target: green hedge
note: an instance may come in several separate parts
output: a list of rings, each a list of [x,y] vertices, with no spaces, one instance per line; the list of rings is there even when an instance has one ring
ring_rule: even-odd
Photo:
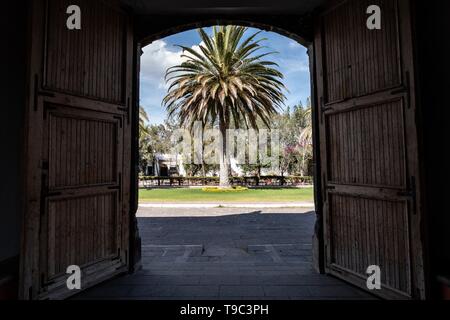
[[[312,184],[313,182],[313,177],[307,176],[308,177],[292,176],[247,176],[245,177],[230,177],[230,181],[232,185],[251,185],[255,186],[274,185],[282,186],[285,185]],[[140,176],[139,179],[143,184],[162,185],[177,185],[181,186],[188,185],[218,185],[220,177],[183,177],[173,176],[169,177],[153,176]]]

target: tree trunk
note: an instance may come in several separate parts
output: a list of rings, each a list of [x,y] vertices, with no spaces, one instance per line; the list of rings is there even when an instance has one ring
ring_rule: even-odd
[[[205,177],[206,177],[206,174],[205,165],[202,159],[202,176]]]
[[[220,182],[219,183],[221,188],[226,188],[230,187],[229,176],[229,161],[227,153],[227,143],[226,130],[226,126],[222,118],[220,119],[220,123],[219,125],[222,138],[222,149],[220,153],[220,170],[219,174],[220,178]]]
[[[206,171],[204,159],[205,146],[204,145],[206,144],[202,143],[202,152],[201,159],[202,165],[201,163],[202,169],[202,176],[205,177],[206,177]]]
[[[305,169],[304,171],[305,167],[305,159],[306,157],[304,153],[302,152],[301,160],[300,169],[300,176],[304,177],[302,176],[304,176]]]

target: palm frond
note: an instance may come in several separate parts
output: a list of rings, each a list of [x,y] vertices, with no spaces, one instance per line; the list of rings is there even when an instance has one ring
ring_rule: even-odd
[[[278,69],[278,65],[273,61],[263,59],[277,52],[259,52],[266,47],[261,45],[265,38],[258,38],[259,31],[244,39],[247,28],[236,26],[214,26],[211,37],[202,29],[197,30],[202,41],[199,51],[185,46],[178,46],[184,50],[184,62],[168,69],[166,73],[166,81],[170,83],[168,92],[163,102],[170,116],[179,119],[181,124],[188,126],[197,121],[201,121],[205,124],[209,121],[213,124],[219,118],[226,122],[227,127],[232,124],[236,127],[243,125],[247,127],[257,128],[258,119],[268,127],[271,116],[279,112],[285,100],[284,92],[286,89],[282,81],[283,75]]]

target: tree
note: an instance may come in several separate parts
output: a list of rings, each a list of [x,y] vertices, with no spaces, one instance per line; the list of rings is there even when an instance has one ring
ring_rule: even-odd
[[[178,126],[175,124],[167,120],[164,124],[152,125],[148,125],[149,118],[143,107],[140,107],[139,116],[139,164],[141,172],[145,171],[146,167],[154,162],[156,154],[162,154],[170,152],[172,146],[171,137],[173,130]]]
[[[147,124],[149,120],[149,118],[144,108],[140,105],[139,112],[139,164],[141,172],[145,170],[145,168],[148,164],[149,160],[149,143],[150,141],[148,137],[150,128]]]
[[[312,110],[310,100],[308,100],[308,105],[304,112],[304,117],[306,121],[305,126],[301,129],[299,139],[300,148],[301,152],[300,175],[304,176],[307,171],[308,173],[308,165],[313,156],[313,141],[312,118]]]
[[[262,160],[258,153],[256,163],[252,164],[244,164],[240,165],[241,168],[245,175],[249,175],[248,174],[256,176],[259,178],[261,177],[261,173],[262,169],[266,169],[271,167],[271,163],[267,160],[266,162],[262,161]]]
[[[303,175],[308,174],[310,161],[312,160],[312,130],[311,107],[310,99],[308,99],[305,107],[301,102],[291,108],[288,107],[285,112],[276,116],[273,120],[273,124],[272,129],[279,129],[281,147],[280,160],[280,169],[283,176],[285,173]]]
[[[277,69],[277,63],[262,59],[275,52],[261,52],[262,47],[260,42],[267,39],[257,39],[258,32],[244,39],[247,28],[235,26],[221,26],[213,28],[213,34],[210,38],[203,29],[197,30],[202,40],[199,52],[191,48],[182,46],[184,62],[167,70],[166,79],[170,84],[167,96],[163,100],[168,112],[169,117],[176,116],[182,126],[192,128],[196,121],[200,121],[204,124],[209,123],[218,127],[221,134],[220,171],[220,187],[229,187],[229,160],[227,150],[226,131],[232,123],[236,129],[241,127],[258,129],[257,118],[269,128],[270,120],[278,111],[285,99],[283,92],[284,86],[280,80],[284,77]]]
[[[141,105],[139,108],[139,133],[144,135],[149,132],[147,130],[147,123],[149,122],[149,118],[148,115],[145,110]]]

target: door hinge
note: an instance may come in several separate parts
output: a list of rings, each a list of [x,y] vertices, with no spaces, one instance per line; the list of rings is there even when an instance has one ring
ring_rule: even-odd
[[[391,95],[395,95],[400,94],[407,92],[407,88],[405,87],[401,87],[401,88],[391,91]]]
[[[41,160],[41,162],[40,166],[42,170],[48,171],[49,169],[49,161],[47,160]]]
[[[44,112],[43,116],[45,120],[47,119],[48,115],[51,112],[49,111],[55,110],[58,108],[52,105],[46,104],[44,106]]]
[[[417,194],[416,177],[414,176],[413,175],[410,179],[410,186],[412,201],[412,210],[414,215],[418,214],[417,213],[417,206],[416,208],[417,202],[416,204],[417,198]]]
[[[127,97],[125,106],[121,106],[117,107],[118,110],[124,112],[126,115],[127,121],[127,125],[128,123],[129,125],[131,116],[130,117],[131,110],[130,101],[130,97]]]
[[[407,92],[406,93],[406,100],[407,108],[410,109],[411,107],[411,80],[410,71],[406,71],[406,88]]]
[[[411,72],[407,71],[405,73],[405,83],[401,88],[395,89],[390,92],[391,94],[392,95],[405,94],[405,103],[407,108],[410,109],[411,107],[411,78],[410,73]]]
[[[412,298],[419,299],[420,299],[422,295],[421,292],[421,291],[418,287],[414,287],[414,297]]]
[[[43,273],[41,273],[41,280],[40,278],[41,282],[40,286],[43,287],[45,286],[45,274]]]
[[[404,190],[406,191],[401,191],[397,192],[397,196],[402,197],[412,197],[413,195],[413,194],[412,190]]]
[[[47,174],[48,173],[44,170],[42,170],[41,181],[41,186],[40,209],[40,214],[42,217],[45,213],[45,199],[47,195],[48,191]],[[39,228],[39,233],[41,233],[41,222],[43,221],[40,221]]]
[[[131,112],[131,102],[130,104],[131,100],[129,96],[127,99],[127,122],[128,126],[130,124]]]
[[[119,201],[123,200],[122,199],[122,174],[120,171],[118,174],[118,183],[117,185],[108,187],[109,190],[117,190],[119,194]]]
[[[34,76],[34,88],[33,107],[34,111],[37,111],[38,109],[38,90],[39,92],[38,85],[38,76],[36,73]]]
[[[411,208],[414,215],[416,214],[416,202],[417,198],[416,183],[416,179],[413,175],[410,179],[409,185],[407,190],[397,192],[397,196],[402,197],[406,197],[410,198],[412,208],[411,206]]]
[[[119,181],[118,180],[119,184],[119,188],[120,186],[119,193],[119,201],[122,201],[122,174],[121,171],[118,175]]]
[[[38,94],[42,96],[54,98],[56,96],[55,93],[47,91],[41,91],[43,90],[39,91],[38,90]]]
[[[113,116],[113,118],[119,120],[119,127],[122,128],[123,126],[123,117],[121,116]]]
[[[47,192],[46,195],[47,197],[51,197],[58,196],[62,195],[62,192]]]
[[[320,100],[320,123],[323,124],[324,112],[324,99],[322,95],[319,100]]]

